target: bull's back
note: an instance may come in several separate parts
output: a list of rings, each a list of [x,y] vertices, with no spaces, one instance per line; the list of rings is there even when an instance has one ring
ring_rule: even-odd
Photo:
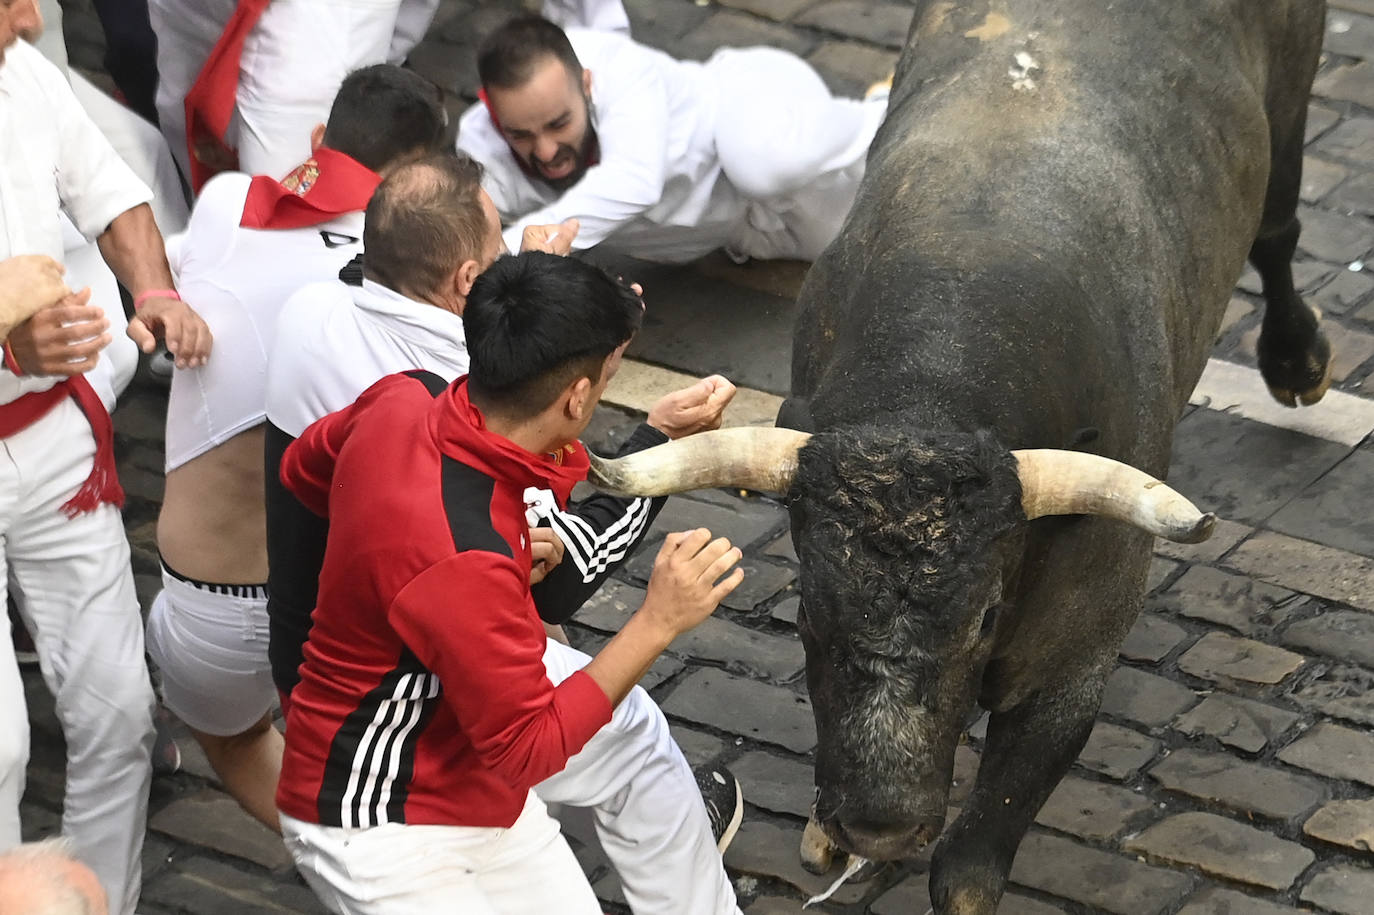
[[[868,173],[844,230],[807,277],[794,361],[794,392],[814,398],[819,414],[837,416],[846,385],[883,383],[872,410],[978,416],[1018,444],[1065,444],[1051,440],[1105,414],[1124,418],[1117,448],[1129,457],[1169,424],[1197,376],[1233,283],[1260,222],[1270,164],[1270,111],[1306,94],[1283,85],[1284,69],[1274,63],[1313,53],[1321,37],[1322,3],[1273,0],[1195,0],[1110,4],[1088,0],[919,3],[906,50],[898,67],[891,109],[870,153]],[[1091,408],[1066,409],[1061,401],[1089,393],[1096,399]],[[1051,402],[1055,416],[1034,415]]]

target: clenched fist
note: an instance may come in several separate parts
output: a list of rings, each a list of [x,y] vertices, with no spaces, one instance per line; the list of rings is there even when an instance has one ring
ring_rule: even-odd
[[[688,387],[663,396],[649,411],[647,424],[668,435],[670,439],[677,439],[699,432],[720,428],[724,410],[735,396],[737,387],[721,375],[712,375]]]

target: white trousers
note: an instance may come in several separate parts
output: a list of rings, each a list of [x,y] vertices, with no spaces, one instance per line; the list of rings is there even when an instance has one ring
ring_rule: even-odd
[[[402,59],[426,31],[440,0],[273,0],[249,36],[243,50],[236,112],[228,140],[238,151],[241,172],[283,176],[309,156],[310,131],[325,121],[337,90],[348,73],[363,66]],[[189,91],[236,5],[234,0],[149,0],[150,21],[159,38],[157,106],[162,129],[181,169],[188,174],[184,95]]]
[[[886,112],[886,97],[869,101],[834,97],[814,69],[790,53],[771,48],[721,49],[705,65],[715,84],[718,102],[715,135],[716,151],[726,178],[751,203],[747,221],[729,247],[753,257],[815,259],[837,234],[852,204],[863,173],[868,148]]]
[[[610,32],[617,32],[628,36],[630,32],[630,22],[621,0],[544,0],[542,7],[542,16],[565,28],[578,27]]]
[[[204,733],[225,737],[241,734],[262,719],[277,699],[268,658],[268,619],[265,596],[258,596],[256,587],[246,596],[203,590],[162,570],[163,587],[150,609],[146,630],[147,651],[160,672],[163,704],[188,726]]]
[[[540,822],[549,821],[543,804],[590,808],[596,835],[619,877],[627,901],[636,915],[739,915],[734,889],[725,873],[691,769],[672,738],[662,712],[644,690],[637,686],[615,711],[613,717],[560,772],[536,786]],[[441,865],[413,864],[409,849],[431,835],[436,846],[461,856],[504,831],[462,827],[417,827],[398,825],[351,829],[302,824],[283,815],[282,822],[292,854],[326,904],[342,913],[428,913],[425,906],[448,912],[578,912],[572,890],[545,898],[540,882],[565,883],[560,864],[552,863],[550,873],[540,875],[538,867],[509,872],[498,848],[481,854],[499,855],[500,886],[511,876],[516,896],[483,909],[472,887],[475,867],[458,858],[447,860],[448,874],[423,877]],[[550,639],[543,658],[550,680],[557,684],[590,662],[588,655]],[[538,847],[553,842],[543,833],[558,826],[540,826]],[[559,837],[560,850],[546,850],[553,859],[567,850]],[[349,852],[349,841],[365,843]],[[585,877],[576,869],[577,880],[585,887]],[[528,805],[521,821],[533,816]],[[364,890],[375,884],[386,889]]]
[[[67,745],[66,790],[62,828],[79,858],[93,868],[109,896],[111,912],[131,915],[138,898],[151,766],[153,695],[143,657],[142,627],[130,566],[130,556],[119,511],[107,505],[69,520],[59,510],[89,474],[95,447],[89,424],[75,403],[67,398],[42,420],[0,442],[0,531],[8,588],[35,643],[43,676],[56,701],[56,710]],[[0,652],[0,764],[0,852],[20,843],[19,803],[24,789],[29,733],[21,676],[7,637]]]
[[[600,915],[601,908],[568,845],[542,803],[531,793],[519,818],[508,828],[392,824],[358,829],[320,826],[280,815],[284,841],[302,874],[328,908],[339,915],[436,915],[441,912],[468,915]]]
[[[597,836],[620,879],[627,902],[637,915],[727,915],[739,912],[734,891],[723,866],[694,775],[670,733],[662,711],[643,689],[637,686],[616,709],[611,719],[560,772],[537,785],[534,792],[546,803],[592,808]],[[551,640],[543,657],[550,680],[556,684],[587,665],[590,656]]]

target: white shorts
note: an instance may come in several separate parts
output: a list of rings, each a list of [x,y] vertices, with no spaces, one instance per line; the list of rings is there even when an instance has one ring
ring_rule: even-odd
[[[191,583],[163,568],[163,589],[153,602],[146,628],[146,649],[161,672],[164,705],[192,729],[216,736],[232,736],[246,731],[271,709],[276,696],[268,659],[268,623],[265,587]]]
[[[309,824],[281,814],[282,837],[299,870],[329,910],[344,915],[431,915],[450,912],[465,915],[601,915],[601,908],[568,845],[542,802],[531,792],[519,817],[509,828],[389,824],[358,829]]]

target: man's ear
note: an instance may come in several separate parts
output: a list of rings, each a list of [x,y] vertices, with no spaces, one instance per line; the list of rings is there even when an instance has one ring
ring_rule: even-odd
[[[592,90],[592,70],[584,68],[582,72],[582,87],[584,96],[590,99]]]
[[[312,130],[310,136],[311,150],[312,154],[316,152],[323,145],[323,141],[326,130],[326,124],[322,123],[318,123]]]
[[[565,392],[565,410],[569,419],[580,422],[588,417],[596,405],[592,399],[592,382],[585,376],[581,376],[569,385]]]
[[[454,291],[465,301],[481,272],[481,268],[477,261],[469,259],[462,262],[453,275],[453,281]]]

